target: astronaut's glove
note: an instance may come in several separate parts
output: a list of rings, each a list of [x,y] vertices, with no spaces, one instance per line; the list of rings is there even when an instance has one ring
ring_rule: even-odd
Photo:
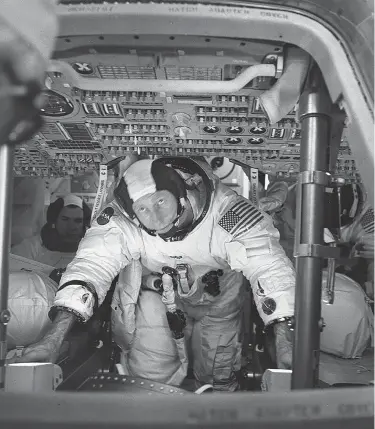
[[[186,326],[186,319],[184,314],[180,309],[176,309],[175,313],[169,311],[166,313],[169,326],[172,332],[173,337],[174,339],[178,339],[183,338],[184,334],[184,329]]]
[[[279,321],[273,324],[273,328],[275,336],[276,357],[277,365],[278,369],[292,369],[293,343],[293,337],[294,333],[288,320],[283,321]]]
[[[264,211],[270,213],[280,210],[283,206],[287,198],[288,192],[288,183],[281,181],[276,181],[271,183],[266,192],[265,196],[259,199],[259,208]]]

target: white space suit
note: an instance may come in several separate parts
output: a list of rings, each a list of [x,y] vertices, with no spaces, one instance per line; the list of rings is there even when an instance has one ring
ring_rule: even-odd
[[[161,237],[151,235],[131,222],[117,202],[113,202],[105,208],[81,241],[76,257],[68,267],[60,282],[61,286],[54,303],[54,307],[71,311],[86,322],[92,315],[94,307],[102,302],[114,277],[129,264],[129,269],[122,287],[116,291],[112,307],[115,316],[113,329],[119,344],[128,355],[130,372],[136,375],[176,384],[182,381],[184,375],[179,379],[174,376],[179,366],[179,358],[165,319],[165,309],[158,294],[150,291],[139,291],[142,276],[134,262],[139,260],[143,267],[143,274],[150,272],[161,273],[164,266],[174,267],[182,263],[188,266],[192,285],[189,293],[178,295],[178,306],[185,312],[188,322],[184,338],[190,343],[195,377],[202,383],[213,383],[216,389],[233,390],[235,384],[233,372],[239,369],[240,343],[238,336],[243,298],[243,274],[250,281],[258,310],[266,325],[278,318],[292,316],[294,312],[295,275],[293,267],[278,242],[279,234],[272,224],[272,219],[257,209],[248,201],[223,184],[209,171],[209,167],[199,164],[203,175],[212,184],[212,190],[205,201],[191,191],[187,192],[197,223],[188,235],[178,241],[164,241]],[[206,292],[202,278],[208,271],[222,269],[224,274],[220,279],[220,294],[215,297]],[[186,181],[190,174],[177,170]],[[134,313],[134,305],[139,303]]]

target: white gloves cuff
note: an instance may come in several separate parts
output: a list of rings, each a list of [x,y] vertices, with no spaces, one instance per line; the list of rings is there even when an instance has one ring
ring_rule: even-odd
[[[80,315],[85,322],[90,319],[93,314],[93,311],[95,303],[95,299],[92,293],[85,287],[81,285],[76,285],[72,284],[72,285],[67,286],[57,292],[54,303],[54,307],[64,307],[69,308]]]

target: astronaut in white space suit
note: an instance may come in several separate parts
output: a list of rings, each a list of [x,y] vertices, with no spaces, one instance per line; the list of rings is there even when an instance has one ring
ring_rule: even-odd
[[[292,350],[290,332],[286,322],[294,313],[295,276],[293,267],[278,242],[278,231],[273,227],[271,218],[257,209],[247,200],[220,182],[207,165],[187,158],[163,158],[156,160],[138,160],[126,170],[115,191],[115,200],[105,207],[81,242],[75,258],[69,265],[61,280],[51,313],[55,323],[42,341],[25,349],[20,361],[37,360],[55,360],[63,340],[75,320],[87,322],[104,299],[114,277],[122,271],[112,305],[115,338],[124,352],[126,368],[130,374],[176,385],[185,378],[187,365],[181,365],[178,342],[185,335],[184,342],[198,384],[211,383],[218,390],[236,390],[235,371],[240,370],[240,326],[243,298],[243,275],[250,281],[256,305],[265,325],[274,325],[278,367],[290,367]],[[175,290],[168,288],[174,281]]]

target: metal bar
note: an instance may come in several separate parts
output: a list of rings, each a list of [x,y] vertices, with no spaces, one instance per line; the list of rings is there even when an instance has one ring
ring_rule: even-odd
[[[264,76],[276,77],[276,67],[272,64],[261,64],[250,66],[238,76],[232,80],[226,81],[188,80],[175,80],[145,79],[109,79],[85,78],[81,76],[69,65],[63,61],[53,60],[49,62],[48,71],[62,73],[71,86],[79,88],[82,90],[96,91],[98,87],[102,91],[114,91],[171,92],[175,94],[207,94],[212,93],[229,94],[234,93],[240,90],[252,80],[257,77]]]
[[[6,341],[7,337],[6,328],[10,318],[10,314],[7,308],[8,298],[9,276],[9,261],[10,243],[11,221],[13,190],[13,172],[14,148],[12,144],[7,141],[3,142],[0,141],[0,389],[4,389],[5,385],[5,361],[7,350],[7,345]]]
[[[328,258],[327,275],[327,281],[326,286],[322,291],[322,300],[327,304],[332,305],[334,302],[334,298],[335,278],[336,260],[333,258]],[[332,247],[336,247],[336,243],[331,243],[330,246]]]
[[[296,248],[296,269],[295,332],[293,360],[292,389],[306,389],[315,387],[318,381],[320,337],[321,293],[322,269],[322,255],[299,256]],[[310,72],[305,88],[299,103],[302,132],[300,168],[301,173],[300,178],[309,174],[313,176],[315,171],[326,171],[328,166],[328,147],[330,131],[330,116],[331,102],[320,71],[315,65]],[[297,206],[301,211],[297,213],[298,234],[295,244],[323,245],[324,217],[324,184],[317,182],[311,183],[298,183],[299,191],[297,195]]]
[[[9,138],[17,123],[17,119],[20,107],[16,102],[16,96],[27,94],[27,88],[21,91],[19,86],[14,86],[6,73],[0,69],[0,92],[3,96],[0,105],[0,391],[5,389],[5,362],[7,351],[7,325],[10,319],[10,313],[7,307],[8,303],[9,273],[9,260],[11,229],[11,220],[13,192],[14,143],[10,142]]]

